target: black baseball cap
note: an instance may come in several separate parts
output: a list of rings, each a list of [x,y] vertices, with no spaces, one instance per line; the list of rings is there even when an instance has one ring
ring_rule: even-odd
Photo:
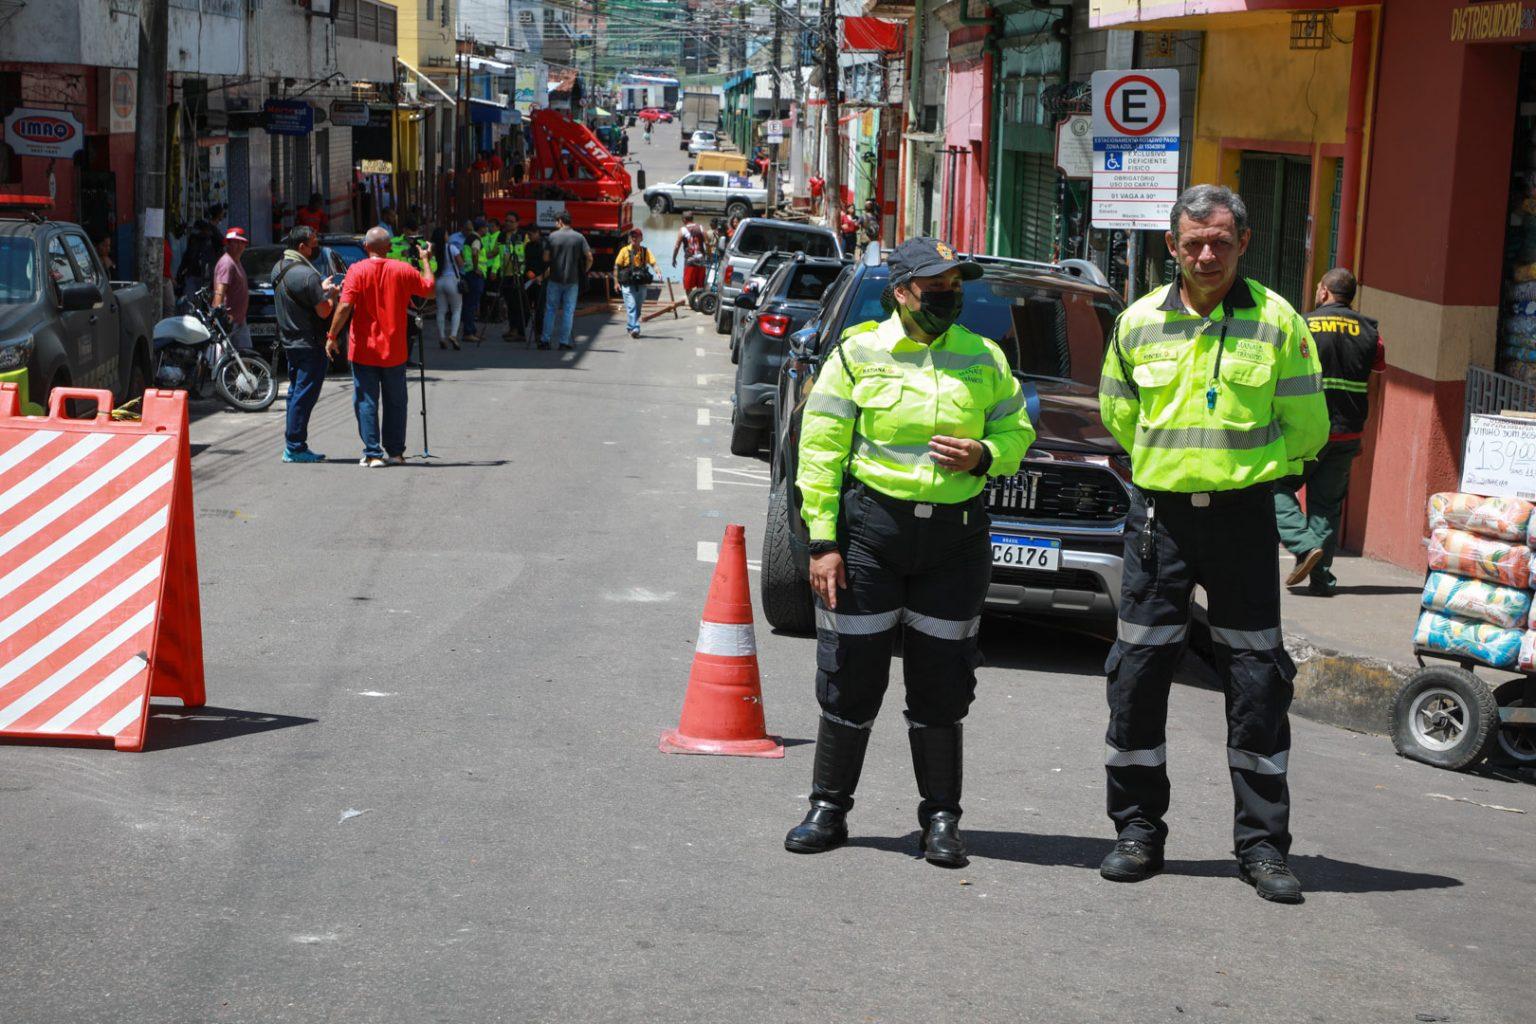
[[[981,265],[969,260],[962,260],[947,243],[931,237],[916,237],[903,242],[892,251],[887,261],[891,285],[901,285],[916,277],[936,276],[958,267],[963,280],[973,280],[982,276],[983,270]]]

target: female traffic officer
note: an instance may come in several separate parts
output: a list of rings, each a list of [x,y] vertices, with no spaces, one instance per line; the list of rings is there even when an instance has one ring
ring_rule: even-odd
[[[962,770],[961,722],[974,696],[978,622],[990,578],[991,548],[981,492],[987,475],[1012,475],[1035,437],[1018,383],[998,345],[954,323],[962,310],[963,282],[980,277],[983,269],[934,238],[915,238],[898,246],[888,259],[893,315],[849,328],[827,356],[804,409],[797,482],[811,542],[810,578],[817,604],[817,696],[822,709],[808,815],[784,840],[792,853],[819,853],[842,844],[870,732],[886,690],[895,631],[903,626],[906,715],[919,795],[920,852],[933,864],[958,867],[967,862],[959,827]]]

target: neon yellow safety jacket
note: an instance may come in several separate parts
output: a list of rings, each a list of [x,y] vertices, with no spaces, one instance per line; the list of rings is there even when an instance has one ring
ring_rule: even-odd
[[[500,231],[488,231],[481,236],[482,244],[481,255],[482,271],[487,277],[496,275],[500,270],[502,259],[500,239],[501,235]]]
[[[1103,365],[1099,392],[1102,422],[1131,456],[1133,482],[1149,490],[1187,493],[1236,489],[1300,473],[1304,462],[1314,458],[1329,436],[1329,420],[1316,347],[1305,322],[1284,298],[1253,280],[1238,278],[1224,300],[1205,318],[1184,308],[1177,281],[1136,301],[1119,317]]]
[[[526,260],[526,240],[519,236],[504,236],[508,241],[504,241],[502,248],[501,269],[506,276],[521,276]]]
[[[1036,434],[1027,416],[1025,399],[1001,349],[995,343],[957,324],[928,345],[909,338],[898,313],[883,322],[871,321],[847,329],[824,361],[803,412],[797,482],[802,498],[802,513],[812,541],[836,540],[840,497],[846,471],[871,489],[904,500],[953,505],[973,498],[985,487],[985,477],[939,467],[930,456],[929,442],[936,434],[980,440],[992,458],[986,476],[1014,475]]]

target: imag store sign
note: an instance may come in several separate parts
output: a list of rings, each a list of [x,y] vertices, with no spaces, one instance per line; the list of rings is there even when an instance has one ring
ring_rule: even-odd
[[[17,108],[4,119],[5,141],[18,156],[57,158],[70,158],[83,148],[83,126],[69,111],[29,108]]]

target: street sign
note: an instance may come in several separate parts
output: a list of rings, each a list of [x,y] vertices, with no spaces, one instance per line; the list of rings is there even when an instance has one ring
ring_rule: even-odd
[[[1094,168],[1091,127],[1092,119],[1089,115],[1075,114],[1056,124],[1056,166],[1064,177],[1071,179],[1084,179],[1092,177]]]
[[[330,117],[333,124],[340,126],[364,127],[368,125],[370,117],[370,108],[366,102],[337,99],[330,103]]]
[[[302,136],[312,133],[314,123],[313,110],[306,101],[294,99],[267,99],[263,106],[263,122],[267,134]]]
[[[83,148],[83,127],[78,119],[69,111],[61,110],[17,107],[4,118],[4,139],[17,155],[57,158],[70,158]]]
[[[1099,71],[1092,75],[1092,226],[1100,229],[1165,230],[1179,191],[1179,73],[1176,69]]]
[[[765,138],[767,143],[774,145],[781,144],[783,140],[783,133],[784,129],[782,120],[774,119],[767,122],[765,128]]]

